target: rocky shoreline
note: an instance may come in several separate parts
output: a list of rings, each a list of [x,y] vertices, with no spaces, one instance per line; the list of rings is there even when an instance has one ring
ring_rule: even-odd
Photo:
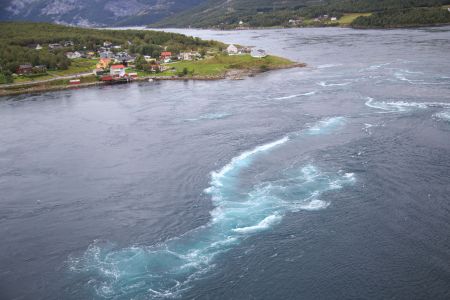
[[[224,74],[211,76],[189,76],[185,77],[171,76],[151,76],[139,77],[133,80],[133,81],[139,82],[152,80],[157,81],[161,80],[162,81],[172,80],[177,81],[196,80],[201,81],[224,80],[241,80],[246,77],[250,77],[262,73],[275,70],[289,69],[293,68],[306,67],[306,63],[295,63],[293,65],[272,67],[265,69],[233,69],[228,71]],[[109,85],[105,82],[97,81],[95,82],[85,83],[77,85],[61,85],[51,86],[37,82],[33,85],[25,84],[22,86],[16,86],[12,88],[2,88],[0,85],[0,97],[5,96],[10,96],[24,94],[41,93],[55,91],[74,89],[92,87],[92,86]]]

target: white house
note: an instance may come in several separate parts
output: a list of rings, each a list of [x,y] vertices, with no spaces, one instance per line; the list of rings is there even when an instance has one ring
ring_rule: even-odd
[[[68,52],[66,53],[66,57],[70,59],[76,59],[81,57],[81,53],[80,53],[77,51],[73,52]]]
[[[42,50],[43,49],[41,45],[39,44],[38,43],[35,49],[38,50]]]
[[[337,21],[337,17],[331,17],[331,21]]]
[[[267,56],[267,54],[264,50],[260,49],[252,49],[251,54],[252,57],[257,58],[263,58]]]
[[[119,65],[112,65],[110,68],[110,75],[112,76],[116,76],[123,77],[125,74],[125,66],[121,64]]]
[[[238,54],[238,49],[235,45],[231,44],[227,47],[227,49],[226,50],[229,55],[234,55]]]

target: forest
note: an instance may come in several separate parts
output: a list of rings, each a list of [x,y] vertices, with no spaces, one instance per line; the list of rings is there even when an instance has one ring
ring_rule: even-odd
[[[398,10],[393,10],[375,13],[369,16],[359,17],[352,22],[351,26],[355,28],[383,28],[402,27],[417,26],[433,24],[445,24],[450,23],[450,12],[440,8],[412,8],[414,9]]]
[[[333,16],[338,18],[346,13],[378,13],[389,11],[404,11],[410,8],[439,7],[450,4],[450,0],[333,0],[320,1],[302,0],[272,1],[262,0],[258,1],[252,0],[236,0],[231,2],[227,5],[218,5],[219,0],[211,0],[203,5],[193,10],[189,11],[170,17],[163,21],[152,25],[152,27],[203,27],[232,28],[237,26],[241,20],[248,26],[256,27],[286,26],[289,20],[301,18],[306,19],[313,19],[325,15]]]

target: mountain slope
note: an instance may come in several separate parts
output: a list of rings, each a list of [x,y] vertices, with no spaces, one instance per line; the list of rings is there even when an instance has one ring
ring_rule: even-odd
[[[350,13],[379,12],[398,9],[407,9],[417,7],[436,7],[450,3],[450,0],[207,0],[207,1],[192,8],[165,19],[152,25],[152,27],[211,27],[215,26],[224,28],[236,26],[241,21],[250,26],[268,26],[283,25],[287,23],[289,19],[304,18],[315,18],[324,15],[340,16],[345,13]]]
[[[171,15],[193,7],[205,1],[206,0],[96,0],[1,0],[2,4],[0,8],[0,20],[7,21],[11,20],[40,21],[87,26],[141,25],[153,23]]]

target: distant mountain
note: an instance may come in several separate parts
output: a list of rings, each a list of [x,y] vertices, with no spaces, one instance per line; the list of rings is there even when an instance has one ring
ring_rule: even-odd
[[[450,3],[450,0],[0,0],[0,21],[17,20],[27,21],[50,22],[83,26],[117,26],[150,25],[154,27],[214,27],[231,28],[235,27],[242,21],[244,26],[262,27],[267,26],[286,26],[291,19],[313,19],[326,15],[338,17],[346,13],[383,12],[394,10],[405,10],[416,7],[436,7]]]
[[[0,13],[0,20],[5,21],[15,20],[30,21],[41,21],[84,26],[108,26],[131,25],[143,25],[153,23],[179,12],[189,9],[204,2],[206,0],[1,0]]]

